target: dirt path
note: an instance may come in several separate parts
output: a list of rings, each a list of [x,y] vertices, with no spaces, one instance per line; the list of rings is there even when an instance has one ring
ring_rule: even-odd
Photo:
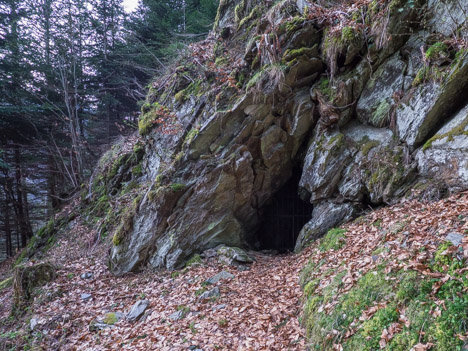
[[[148,273],[117,278],[108,273],[105,266],[88,258],[68,264],[60,270],[58,280],[46,287],[41,295],[43,300],[35,302],[32,313],[39,321],[39,326],[43,339],[41,343],[43,349],[80,350],[102,350],[117,349],[142,350],[304,350],[304,332],[297,321],[301,311],[301,292],[298,283],[298,275],[305,262],[304,255],[269,256],[258,254],[249,271],[240,271],[233,267],[224,267],[213,263],[191,268],[183,273]],[[112,327],[96,332],[89,331],[89,326],[93,320],[110,312],[127,312],[138,299],[150,300],[149,312],[145,320],[131,324],[124,320],[119,321]],[[205,280],[223,270],[229,271],[236,276],[230,280],[224,280],[214,285],[202,284]],[[203,301],[198,297],[202,292],[210,290],[216,286],[220,288],[220,297]],[[168,317],[178,310],[186,312],[184,319],[174,321]],[[95,276],[90,279],[81,279],[80,274],[91,271]],[[80,298],[83,293],[92,294],[92,300],[85,302]]]

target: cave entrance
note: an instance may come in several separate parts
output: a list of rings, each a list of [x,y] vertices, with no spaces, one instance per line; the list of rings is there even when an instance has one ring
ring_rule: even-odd
[[[261,209],[260,215],[262,220],[256,237],[257,241],[256,244],[259,250],[273,249],[281,252],[293,251],[299,233],[305,224],[311,219],[312,205],[308,202],[303,201],[298,194],[299,186],[302,170],[298,167],[293,169],[293,174],[284,186],[277,191],[269,203]]]

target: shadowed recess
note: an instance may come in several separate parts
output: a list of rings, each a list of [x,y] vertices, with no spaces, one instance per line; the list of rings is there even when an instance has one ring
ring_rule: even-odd
[[[260,250],[271,249],[281,252],[293,251],[299,233],[305,224],[310,220],[313,207],[312,204],[303,201],[298,194],[298,186],[301,175],[301,168],[294,168],[292,176],[287,182],[273,197],[269,203],[260,210],[262,220],[256,237],[255,248]]]

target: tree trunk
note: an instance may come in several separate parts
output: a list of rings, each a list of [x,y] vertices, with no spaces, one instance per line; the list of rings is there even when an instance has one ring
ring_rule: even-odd
[[[26,246],[27,242],[32,236],[32,232],[30,224],[26,216],[25,205],[24,201],[23,188],[23,183],[21,165],[21,160],[20,156],[19,147],[15,147],[15,164],[16,196],[16,200],[17,214],[20,232],[21,238],[21,246],[24,247]]]
[[[5,230],[6,248],[6,253],[7,257],[9,257],[13,256],[12,240],[10,224],[10,219],[9,204],[6,196],[5,195],[4,206],[4,226]]]

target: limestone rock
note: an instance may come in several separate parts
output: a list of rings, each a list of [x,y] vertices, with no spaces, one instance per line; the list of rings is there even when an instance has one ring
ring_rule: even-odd
[[[446,1],[428,0],[428,7],[432,15],[432,16],[428,24],[437,32],[445,36],[449,36],[455,34],[460,28],[465,35],[467,30],[463,24],[466,20],[466,14],[468,11],[468,1],[464,0],[450,0]]]
[[[88,301],[92,299],[92,295],[88,293],[82,293],[80,296],[80,298],[84,301]]]
[[[464,237],[462,234],[456,232],[452,232],[448,234],[447,233],[446,240],[451,242],[454,246],[460,246],[462,242]]]
[[[174,320],[172,321],[177,321],[183,319],[187,314],[189,312],[184,309],[181,309],[175,312],[170,315],[169,314],[169,319]]]
[[[87,272],[80,275],[81,279],[89,279],[93,278],[94,274],[90,272]]]

